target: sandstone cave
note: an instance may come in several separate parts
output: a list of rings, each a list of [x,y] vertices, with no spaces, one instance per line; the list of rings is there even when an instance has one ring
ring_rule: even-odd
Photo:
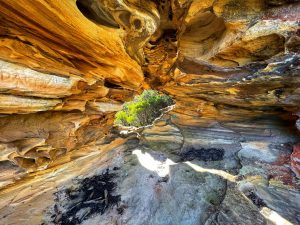
[[[0,224],[9,225],[300,225],[300,0],[0,0]],[[115,115],[124,108],[124,104],[149,90],[168,96],[177,104],[154,120],[152,124],[129,131],[114,123]]]

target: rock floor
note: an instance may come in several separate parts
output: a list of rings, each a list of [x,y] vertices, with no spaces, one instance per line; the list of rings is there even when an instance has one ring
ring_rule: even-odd
[[[190,126],[177,123],[176,114],[166,115],[152,127],[144,129],[138,139],[135,134],[122,135],[112,132],[110,141],[71,152],[73,160],[49,169],[29,174],[25,177],[4,188],[1,192],[0,220],[2,224],[86,224],[94,224],[109,225],[113,224],[140,225],[166,225],[251,224],[300,224],[300,196],[299,181],[292,171],[289,159],[293,144],[299,142],[296,131],[291,128],[288,122],[273,118],[258,118],[247,121],[215,123],[211,124]],[[80,155],[75,156],[77,151],[82,151]]]

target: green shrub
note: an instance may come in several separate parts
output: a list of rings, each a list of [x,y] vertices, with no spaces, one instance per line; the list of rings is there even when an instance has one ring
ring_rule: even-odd
[[[160,94],[156,91],[152,90],[145,90],[141,95],[137,96],[130,102],[124,103],[122,110],[115,114],[115,124],[119,125],[128,126],[133,126],[137,127],[149,125],[150,124],[163,113],[163,109],[174,104],[172,98],[164,94]]]

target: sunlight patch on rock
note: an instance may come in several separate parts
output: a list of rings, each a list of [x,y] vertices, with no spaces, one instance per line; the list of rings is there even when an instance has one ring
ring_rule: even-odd
[[[164,160],[166,161],[161,161],[157,160],[147,152],[143,153],[141,150],[137,149],[131,153],[137,156],[139,161],[142,166],[151,171],[153,171],[157,173],[160,177],[164,177],[170,174],[170,169],[169,167],[172,165],[175,165],[176,163],[169,159]]]
[[[227,180],[232,181],[230,182],[235,182],[236,180],[236,176],[232,175],[231,174],[224,171],[223,170],[211,169],[204,168],[193,163],[189,162],[184,162],[188,165],[195,170],[199,172],[206,172],[220,176]]]

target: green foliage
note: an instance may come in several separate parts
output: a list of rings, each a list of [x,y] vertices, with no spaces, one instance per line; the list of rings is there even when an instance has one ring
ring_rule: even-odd
[[[119,125],[128,126],[133,126],[137,127],[144,126],[151,124],[154,120],[162,114],[162,109],[163,109],[174,104],[173,100],[168,96],[164,94],[160,94],[156,91],[152,90],[146,90],[140,95],[135,97],[133,101],[125,103],[122,110],[115,114],[115,124]]]

